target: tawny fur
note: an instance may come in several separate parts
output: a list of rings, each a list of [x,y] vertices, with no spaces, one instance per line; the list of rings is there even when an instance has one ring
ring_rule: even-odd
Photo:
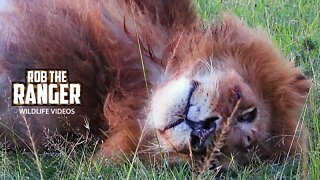
[[[261,157],[272,157],[288,153],[292,155],[302,151],[300,145],[305,146],[307,141],[304,135],[293,138],[299,118],[299,113],[309,89],[309,81],[304,77],[299,69],[292,66],[276,49],[267,35],[257,30],[249,28],[234,16],[226,15],[222,16],[222,20],[207,28],[203,24],[196,14],[191,2],[187,0],[140,1],[120,0],[50,0],[46,1],[36,0],[11,0],[8,12],[1,13],[0,20],[1,35],[0,58],[1,80],[0,88],[3,93],[1,97],[1,142],[7,141],[10,148],[17,146],[27,149],[31,146],[25,132],[25,124],[21,124],[21,117],[16,112],[19,107],[12,107],[7,99],[10,95],[11,87],[10,82],[24,81],[24,70],[37,68],[68,69],[71,81],[82,82],[83,106],[76,108],[76,115],[64,117],[50,116],[26,116],[34,136],[34,140],[39,148],[44,148],[43,130],[47,129],[64,134],[74,131],[86,134],[84,117],[88,117],[90,126],[89,132],[105,140],[98,155],[110,157],[120,153],[131,154],[136,150],[147,115],[150,98],[162,80],[177,77],[189,68],[197,66],[201,60],[214,59],[215,63],[234,70],[251,89],[258,99],[265,120],[258,126],[263,130],[259,136],[257,144],[261,146]],[[226,153],[231,153],[237,148],[229,143],[225,148]],[[223,86],[226,90],[230,83],[239,79],[229,77]],[[152,134],[147,134],[141,143],[145,145]],[[306,133],[303,126],[302,134]],[[18,140],[13,140],[16,135]]]

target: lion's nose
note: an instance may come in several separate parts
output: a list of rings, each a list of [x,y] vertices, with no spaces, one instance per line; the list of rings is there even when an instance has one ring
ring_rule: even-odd
[[[186,120],[186,123],[193,129],[191,133],[191,146],[194,148],[201,148],[204,146],[205,142],[211,134],[215,131],[216,127],[216,122],[214,122],[220,118],[218,117],[212,117],[208,118],[204,121],[194,122],[196,121]]]

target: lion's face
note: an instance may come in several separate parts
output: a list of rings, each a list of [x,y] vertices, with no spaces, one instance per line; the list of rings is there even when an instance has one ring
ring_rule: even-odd
[[[250,86],[250,82],[246,82],[233,68],[228,68],[224,66],[219,67],[214,67],[211,62],[204,62],[202,61],[197,63],[180,75],[175,75],[164,82],[155,92],[152,99],[148,122],[151,127],[156,133],[161,147],[167,152],[173,152],[188,153],[190,149],[196,152],[200,152],[211,143],[213,134],[221,127],[222,121],[228,118],[233,110],[238,99],[242,98],[239,109],[236,113],[235,119],[227,143],[235,147],[245,148],[249,147],[260,138],[264,135],[267,124],[258,122],[262,121],[261,114],[264,118],[268,117],[267,113],[262,104],[258,102],[259,97]]]

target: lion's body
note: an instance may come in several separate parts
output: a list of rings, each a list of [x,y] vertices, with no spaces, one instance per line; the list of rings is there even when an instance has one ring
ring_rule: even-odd
[[[201,120],[213,115],[225,120],[229,115],[235,105],[229,91],[240,91],[235,94],[244,100],[240,109],[244,111],[252,106],[259,110],[257,118],[252,124],[247,123],[234,126],[226,145],[222,149],[227,154],[240,152],[239,159],[248,155],[242,150],[254,145],[260,148],[261,157],[269,158],[285,153],[295,154],[300,151],[300,145],[306,143],[304,136],[293,138],[298,124],[299,111],[308,91],[309,83],[301,74],[300,70],[291,66],[276,50],[267,36],[259,31],[248,28],[235,17],[227,16],[211,27],[205,28],[197,17],[189,0],[178,1],[126,1],[104,0],[63,0],[33,1],[11,0],[8,11],[3,13],[0,18],[1,38],[0,60],[1,76],[0,88],[3,93],[1,97],[1,142],[8,141],[8,147],[12,148],[16,145],[28,149],[30,137],[26,129],[26,123],[31,127],[31,135],[39,148],[46,142],[43,130],[48,129],[63,135],[74,130],[83,134],[88,132],[105,140],[101,147],[100,155],[109,157],[121,153],[129,154],[135,151],[140,138],[143,133],[140,150],[158,135],[161,146],[169,153],[185,152],[191,138],[184,137],[192,131],[184,122],[173,128],[166,131],[166,127],[176,119],[172,116],[179,114],[185,105],[188,92],[193,81],[198,82],[200,88],[196,89],[192,98],[188,100],[195,107],[185,114],[189,118]],[[49,115],[20,116],[17,112],[19,107],[11,107],[7,100],[10,95],[11,88],[10,81],[23,81],[25,69],[69,69],[70,80],[82,83],[83,99],[83,106],[76,108],[76,115],[64,117]],[[102,131],[107,132],[108,138],[104,136]],[[13,141],[14,136],[19,136],[18,140]],[[85,126],[88,119],[90,128]]]

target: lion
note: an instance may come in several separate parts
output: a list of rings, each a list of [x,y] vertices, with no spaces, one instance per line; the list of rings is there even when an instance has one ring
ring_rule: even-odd
[[[211,145],[215,134],[221,130],[226,119],[232,119],[227,136],[220,150],[224,156],[218,157],[218,163],[227,169],[233,154],[237,162],[244,165],[253,157],[249,150],[255,149],[259,158],[263,160],[282,159],[288,155],[292,156],[306,151],[306,129],[299,122],[300,111],[306,99],[310,84],[299,68],[295,67],[279,52],[266,33],[258,29],[250,28],[233,15],[223,14],[219,20],[211,25],[206,25],[197,14],[191,0],[45,0],[8,0],[3,2],[7,8],[1,12],[1,53],[0,60],[1,78],[0,85],[2,95],[0,101],[1,112],[0,139],[10,149],[22,149],[29,150],[35,147],[39,150],[46,150],[45,131],[57,132],[62,135],[75,132],[85,135],[90,134],[103,140],[96,158],[105,159],[121,160],[121,156],[136,154],[149,160],[159,159],[156,155],[165,153],[174,159],[190,159],[193,155],[206,154],[206,149]],[[22,107],[10,105],[11,89],[11,82],[23,81],[25,69],[69,69],[70,81],[81,82],[83,92],[82,101],[83,105],[75,107],[75,114],[63,116],[55,115],[22,115],[17,111]]]

